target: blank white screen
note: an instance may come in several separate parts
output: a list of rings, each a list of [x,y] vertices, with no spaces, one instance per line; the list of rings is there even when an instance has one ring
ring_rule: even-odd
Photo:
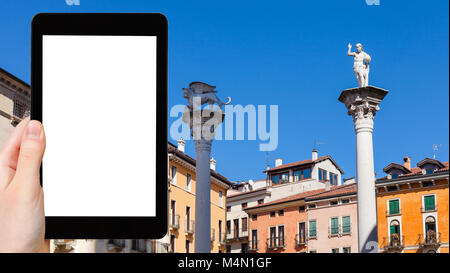
[[[45,198],[45,216],[155,216],[156,108],[156,36],[97,36],[65,35],[43,35],[43,122],[47,139],[47,145],[43,163],[43,186]]]

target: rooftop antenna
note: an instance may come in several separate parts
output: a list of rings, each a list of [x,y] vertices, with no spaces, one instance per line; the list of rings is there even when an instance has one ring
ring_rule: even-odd
[[[268,169],[269,164],[268,161],[268,155],[269,157],[268,152],[269,151],[266,151],[265,160],[266,169]]]
[[[314,139],[314,150],[317,150],[318,146],[319,145],[324,144],[326,143],[320,142],[319,143],[315,137]]]
[[[440,147],[442,147],[442,144],[433,144],[433,159],[436,159],[436,154]]]

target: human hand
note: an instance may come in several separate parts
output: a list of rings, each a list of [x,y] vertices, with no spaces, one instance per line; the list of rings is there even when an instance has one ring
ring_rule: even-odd
[[[353,47],[352,46],[349,42],[348,44],[348,48],[349,50]]]
[[[43,192],[40,182],[40,167],[45,148],[45,135],[43,127],[40,122],[27,118],[20,122],[0,149],[0,252],[36,252],[43,251],[45,247],[44,241],[45,227],[44,200]]]

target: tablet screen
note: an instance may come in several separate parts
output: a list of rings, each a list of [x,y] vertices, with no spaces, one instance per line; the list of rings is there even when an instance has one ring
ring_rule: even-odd
[[[156,142],[156,36],[55,35],[43,35],[42,46],[42,118],[46,133],[47,145],[42,168],[42,178],[44,182],[45,208],[45,216],[155,216]]]

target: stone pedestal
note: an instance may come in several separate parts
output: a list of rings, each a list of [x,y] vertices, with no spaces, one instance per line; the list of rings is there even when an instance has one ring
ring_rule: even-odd
[[[195,253],[209,253],[211,248],[211,202],[210,197],[211,193],[210,164],[210,160],[212,141],[215,134],[216,126],[222,122],[224,118],[224,114],[220,111],[215,111],[204,109],[200,109],[193,111],[187,108],[183,115],[183,121],[189,125],[191,129],[191,134],[194,138],[196,154],[196,183],[195,224],[194,228],[195,248]],[[211,122],[216,118],[216,122]]]
[[[371,252],[378,249],[376,246],[378,242],[377,235],[377,214],[375,184],[375,179],[373,149],[372,136],[374,125],[374,117],[376,112],[380,110],[379,105],[388,92],[387,90],[372,86],[363,87],[343,90],[338,100],[345,104],[349,114],[353,117],[356,140],[357,181],[358,213],[358,232],[359,252]]]

